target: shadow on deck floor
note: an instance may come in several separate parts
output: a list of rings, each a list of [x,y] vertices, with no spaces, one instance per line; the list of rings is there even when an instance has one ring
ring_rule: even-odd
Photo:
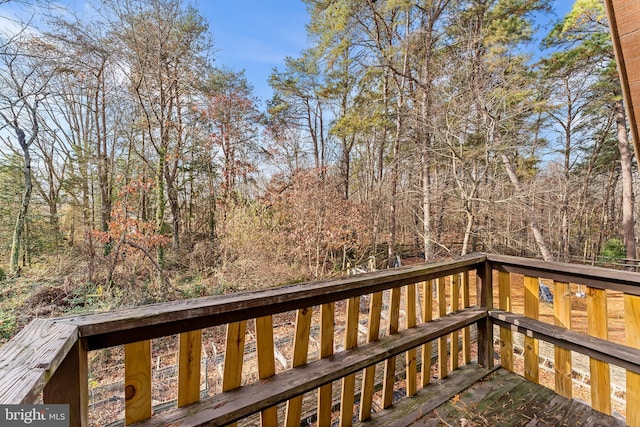
[[[566,399],[546,387],[529,382],[520,376],[500,368],[488,370],[473,364],[450,373],[446,379],[434,383],[419,391],[415,396],[396,403],[390,408],[373,415],[373,419],[357,425],[362,427],[379,426],[389,427],[484,426],[625,426],[625,421],[601,413],[584,404],[572,399]]]

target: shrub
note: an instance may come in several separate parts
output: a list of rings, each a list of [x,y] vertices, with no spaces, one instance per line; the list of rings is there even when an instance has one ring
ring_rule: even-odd
[[[617,239],[609,239],[605,244],[601,251],[600,262],[612,262],[626,258],[626,251],[624,245],[621,240]]]

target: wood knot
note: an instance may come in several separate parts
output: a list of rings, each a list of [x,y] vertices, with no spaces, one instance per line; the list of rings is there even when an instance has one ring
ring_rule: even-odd
[[[127,385],[125,388],[125,400],[129,400],[133,398],[135,396],[136,392],[136,390],[134,386],[132,385]]]

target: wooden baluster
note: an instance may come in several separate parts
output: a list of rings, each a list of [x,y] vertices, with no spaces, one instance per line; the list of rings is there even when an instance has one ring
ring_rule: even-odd
[[[45,404],[69,404],[69,425],[74,426],[88,426],[88,371],[87,344],[85,340],[80,339],[73,346],[54,374],[45,387],[43,393],[43,400]]]
[[[455,331],[450,334],[450,348],[449,369],[452,371],[458,368],[459,358],[459,343],[458,339],[459,335],[459,331]],[[450,304],[452,313],[459,309],[459,287],[460,283],[458,274],[455,274],[450,277],[450,294],[451,300]]]
[[[368,366],[364,371],[361,390],[361,396],[360,413],[359,418],[361,422],[371,418],[371,413],[374,390],[375,382],[375,375],[376,365]],[[371,295],[369,311],[369,316],[368,341],[370,342],[379,340],[380,323],[383,294],[382,292],[378,292]]]
[[[416,383],[417,379],[417,369],[416,365],[417,361],[417,353],[415,348],[414,348],[407,351],[405,356],[406,360],[406,384],[407,396],[412,396],[416,393],[417,385]],[[416,284],[411,284],[406,287],[406,325],[408,329],[416,326]]]
[[[535,383],[539,383],[539,344],[538,340],[528,336],[524,336],[524,377],[530,381]],[[524,276],[524,315],[535,320],[539,319],[539,279],[535,277]]]
[[[222,392],[233,390],[241,386],[243,363],[245,338],[246,330],[246,321],[231,323],[227,325],[226,342],[224,360]],[[229,426],[236,426],[238,423],[233,423]]]
[[[510,329],[500,327],[500,356],[501,366],[505,369],[513,372],[514,368],[513,363],[513,341],[512,332]],[[512,311],[511,300],[511,280],[510,273],[503,271],[498,271],[499,293],[499,310]]]
[[[256,328],[256,346],[258,362],[258,375],[261,380],[271,377],[275,374],[274,342],[273,335],[273,325],[272,316],[270,315],[255,319]],[[261,411],[261,426],[266,427],[278,425],[277,405]]]
[[[433,284],[432,280],[423,281],[422,304],[422,312],[423,322],[430,322],[433,318]],[[431,377],[432,346],[431,341],[423,345],[421,356],[422,360],[421,373],[422,388],[423,387],[430,383]]]
[[[200,378],[202,329],[188,332],[179,334],[179,354],[178,377],[178,408],[195,402],[200,401]]]
[[[554,350],[555,384],[555,392],[567,398],[572,398],[572,362],[571,351],[555,345]],[[571,292],[569,283],[554,281],[554,324],[570,330],[571,328]]]
[[[624,295],[625,331],[625,344],[634,348],[640,348],[640,296],[626,295]],[[626,375],[626,424],[632,427],[640,427],[640,405],[637,404],[640,402],[640,375],[627,370]]]
[[[152,413],[151,396],[151,344],[150,340],[143,341],[125,345],[125,425],[127,425],[150,418]]]
[[[438,339],[438,366],[439,378],[441,379],[446,377],[448,373],[448,354],[447,337],[445,336]],[[446,316],[446,295],[445,297],[446,280],[445,276],[437,279],[437,290],[438,312],[439,318]]]
[[[590,383],[592,402],[592,407],[597,410],[607,414],[611,414],[611,398],[610,373],[609,364],[602,361],[590,358]],[[588,330],[590,335],[599,338],[608,339],[608,323],[606,291],[604,290],[587,287],[586,297],[587,307]]]
[[[320,347],[320,357],[325,358],[333,355],[334,351],[335,303],[322,304],[321,312]],[[331,427],[332,397],[332,384],[328,383],[320,388],[318,392],[318,418],[317,423],[319,427]]]
[[[352,425],[354,404],[355,378],[355,374],[351,374],[343,378],[341,392],[340,417],[340,427],[348,427]],[[347,300],[347,321],[345,335],[345,350],[353,348],[357,346],[359,315],[359,309],[360,297],[352,297]]]
[[[312,308],[306,308],[297,310],[294,342],[293,349],[293,357],[292,366],[295,367],[301,366],[306,364],[307,360],[309,340],[312,315]],[[299,427],[300,423],[303,395],[291,399],[287,402],[285,420],[285,426],[290,427]]]
[[[383,382],[383,407],[387,408],[391,406],[393,402],[393,391],[395,379],[395,371],[396,357],[395,356],[388,358],[385,362],[385,366]],[[399,316],[401,289],[397,287],[391,290],[391,297],[389,319],[389,327],[388,331],[390,336],[398,332]]]
[[[462,346],[463,364],[467,365],[471,363],[471,338],[470,327],[465,327],[462,331]],[[470,307],[470,289],[469,272],[465,270],[462,274],[462,307],[465,309]]]

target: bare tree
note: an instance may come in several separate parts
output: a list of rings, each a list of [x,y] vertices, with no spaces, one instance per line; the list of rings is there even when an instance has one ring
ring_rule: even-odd
[[[4,143],[17,149],[21,154],[23,161],[23,189],[20,206],[16,219],[12,240],[10,263],[10,273],[19,274],[19,259],[25,226],[33,188],[32,173],[32,146],[39,133],[39,125],[38,110],[41,103],[46,96],[46,90],[50,75],[46,74],[40,66],[37,57],[25,54],[31,40],[24,38],[17,42],[7,45],[0,56],[2,63],[3,71],[0,75],[0,117],[3,121],[0,125],[0,131],[10,131],[0,137]]]

